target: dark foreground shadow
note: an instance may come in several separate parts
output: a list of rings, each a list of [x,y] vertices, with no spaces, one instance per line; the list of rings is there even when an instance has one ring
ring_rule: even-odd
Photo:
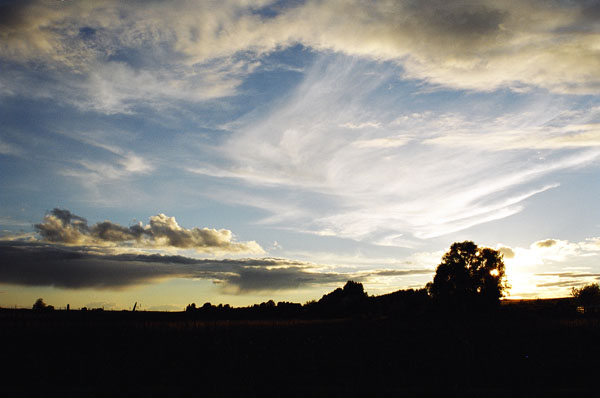
[[[463,396],[552,396],[596,391],[597,360],[600,356],[600,318],[557,309],[557,305],[538,305],[532,304],[505,305],[493,314],[465,314],[421,313],[351,317],[339,319],[265,319],[243,320],[195,319],[183,313],[0,310],[0,337],[4,347],[2,357],[5,364],[0,391],[1,396],[47,396],[59,394],[66,396],[171,396],[182,394],[198,396],[360,396],[418,394],[459,394]]]

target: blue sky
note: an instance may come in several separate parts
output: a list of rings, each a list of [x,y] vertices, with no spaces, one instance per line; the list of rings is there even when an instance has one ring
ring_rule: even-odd
[[[137,300],[148,309],[180,309],[192,301],[245,305],[271,299],[303,302],[318,297],[349,279],[360,280],[371,295],[426,284],[451,242],[468,240],[503,251],[512,297],[556,297],[600,278],[599,162],[600,158],[600,9],[594,1],[461,1],[229,1],[116,2],[50,1],[4,2],[0,5],[0,223],[1,237],[0,306],[30,306],[40,296],[54,306],[128,308]]]

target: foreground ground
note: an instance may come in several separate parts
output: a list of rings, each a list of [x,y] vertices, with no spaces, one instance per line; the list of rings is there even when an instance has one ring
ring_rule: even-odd
[[[192,392],[194,396],[264,396],[351,395],[394,394],[422,392],[441,393],[458,392],[462,395],[525,396],[568,395],[596,391],[600,352],[600,319],[594,314],[583,314],[553,305],[537,305],[533,303],[504,305],[499,312],[474,316],[433,313],[336,319],[308,319],[224,320],[196,319],[184,313],[51,311],[0,310],[0,337],[4,347],[2,355],[4,365],[0,396],[30,394],[46,396],[52,394],[91,396],[138,395],[161,396]]]

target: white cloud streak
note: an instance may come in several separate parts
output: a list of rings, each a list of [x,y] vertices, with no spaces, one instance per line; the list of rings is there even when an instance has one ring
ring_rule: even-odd
[[[293,220],[298,229],[322,235],[334,235],[384,244],[410,245],[411,238],[428,239],[513,215],[521,211],[527,199],[560,186],[555,182],[540,182],[559,171],[595,164],[600,156],[600,150],[594,146],[573,146],[569,137],[583,119],[597,118],[597,111],[568,113],[556,116],[552,108],[526,108],[506,117],[486,112],[471,113],[469,101],[458,105],[455,114],[427,111],[406,113],[394,104],[394,95],[380,91],[388,84],[393,68],[384,63],[375,64],[339,56],[325,58],[313,68],[289,100],[262,118],[242,120],[240,130],[212,153],[221,154],[224,166],[204,164],[189,167],[188,171],[220,178],[236,178],[263,190],[264,201],[258,199],[246,203],[274,212],[273,197],[287,189],[286,206],[295,206],[296,210],[281,214],[271,221],[281,226]],[[503,143],[499,138],[504,131],[512,138]],[[322,198],[307,203],[308,196]],[[555,138],[549,144],[548,135]],[[365,126],[358,129],[347,126]]]

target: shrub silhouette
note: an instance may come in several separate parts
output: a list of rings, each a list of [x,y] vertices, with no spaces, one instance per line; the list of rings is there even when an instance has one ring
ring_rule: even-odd
[[[478,307],[484,307],[488,308],[496,305],[509,287],[505,278],[505,266],[500,252],[490,248],[481,248],[471,241],[455,242],[448,252],[443,255],[441,263],[437,267],[433,282],[427,284],[428,293],[438,303],[459,309],[464,309]]]

